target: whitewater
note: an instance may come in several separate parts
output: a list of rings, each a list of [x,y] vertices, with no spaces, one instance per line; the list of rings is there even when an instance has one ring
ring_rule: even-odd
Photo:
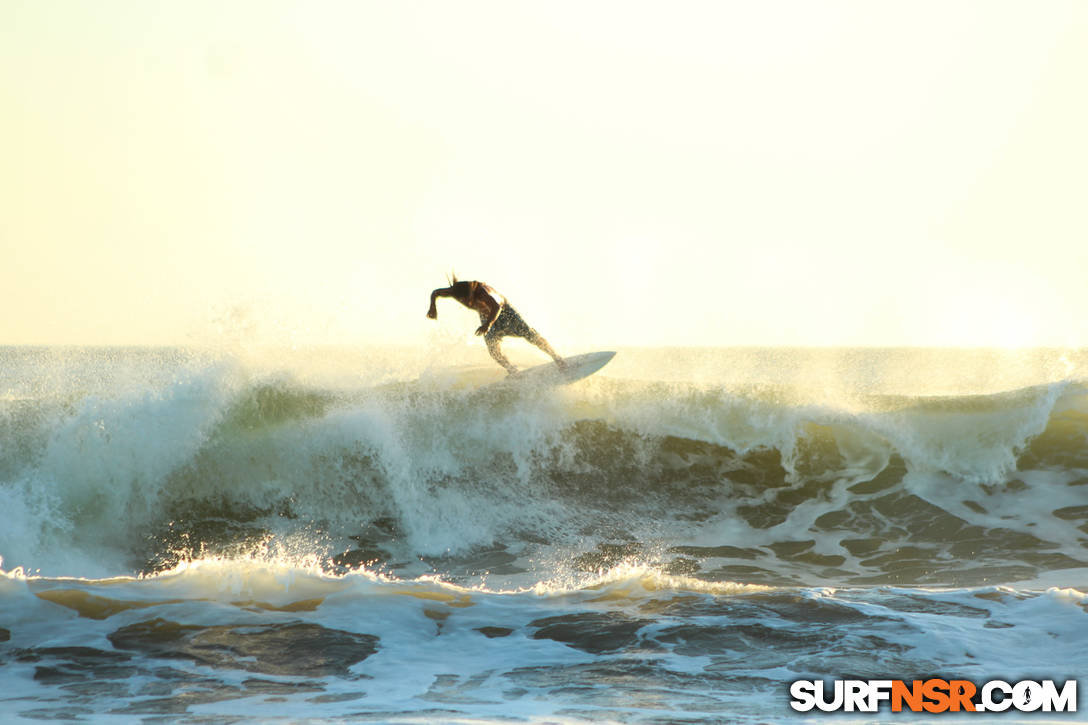
[[[258,721],[744,723],[791,721],[909,722],[978,717],[881,712],[879,716],[800,714],[789,709],[789,683],[798,679],[1077,679],[1082,693],[1088,683],[1088,350],[691,348],[623,349],[600,374],[566,387],[486,386],[503,375],[478,344],[436,349],[243,349],[0,347],[0,720],[19,721],[200,722]],[[1002,722],[1083,722],[1083,713],[1004,713]],[[510,344],[517,364],[543,363],[534,349]]]

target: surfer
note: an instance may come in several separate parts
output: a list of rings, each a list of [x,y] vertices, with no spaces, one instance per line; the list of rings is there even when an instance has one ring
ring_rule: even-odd
[[[474,333],[484,336],[488,351],[495,360],[511,374],[517,373],[517,369],[503,354],[499,345],[501,338],[508,336],[522,337],[552,357],[560,368],[566,367],[564,361],[538,332],[529,326],[503,296],[484,283],[477,281],[459,281],[453,276],[450,287],[432,290],[427,318],[437,319],[436,298],[441,297],[451,297],[479,314],[481,324]]]

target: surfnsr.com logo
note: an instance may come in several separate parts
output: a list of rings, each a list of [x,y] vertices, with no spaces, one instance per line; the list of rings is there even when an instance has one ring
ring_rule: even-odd
[[[816,709],[826,712],[878,712],[883,703],[888,703],[892,712],[1000,712],[1012,709],[1022,712],[1077,712],[1077,680],[1066,680],[1060,687],[1052,680],[1010,682],[991,680],[979,686],[968,680],[927,679],[908,682],[901,680],[835,680],[828,686],[822,680],[797,680],[790,685],[791,706],[795,711],[806,712]]]

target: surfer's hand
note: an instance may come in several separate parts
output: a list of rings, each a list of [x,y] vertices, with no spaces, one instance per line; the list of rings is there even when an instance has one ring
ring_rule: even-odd
[[[478,336],[484,335],[488,332],[488,327],[485,323],[476,329],[475,334]]]
[[[437,310],[433,307],[428,310],[428,311],[426,315],[429,319],[436,319],[437,317]]]

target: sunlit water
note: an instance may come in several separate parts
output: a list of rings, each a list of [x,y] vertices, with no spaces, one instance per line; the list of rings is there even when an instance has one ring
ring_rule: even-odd
[[[502,374],[479,346],[433,354],[417,350],[302,350],[258,353],[128,349],[0,348],[0,712],[5,720],[193,721],[336,719],[460,722],[773,722],[791,718],[787,683],[800,678],[1069,679],[1088,671],[1088,355],[1084,351],[695,349],[623,350],[601,374],[567,387],[488,386]],[[523,364],[543,361],[512,345]]]

